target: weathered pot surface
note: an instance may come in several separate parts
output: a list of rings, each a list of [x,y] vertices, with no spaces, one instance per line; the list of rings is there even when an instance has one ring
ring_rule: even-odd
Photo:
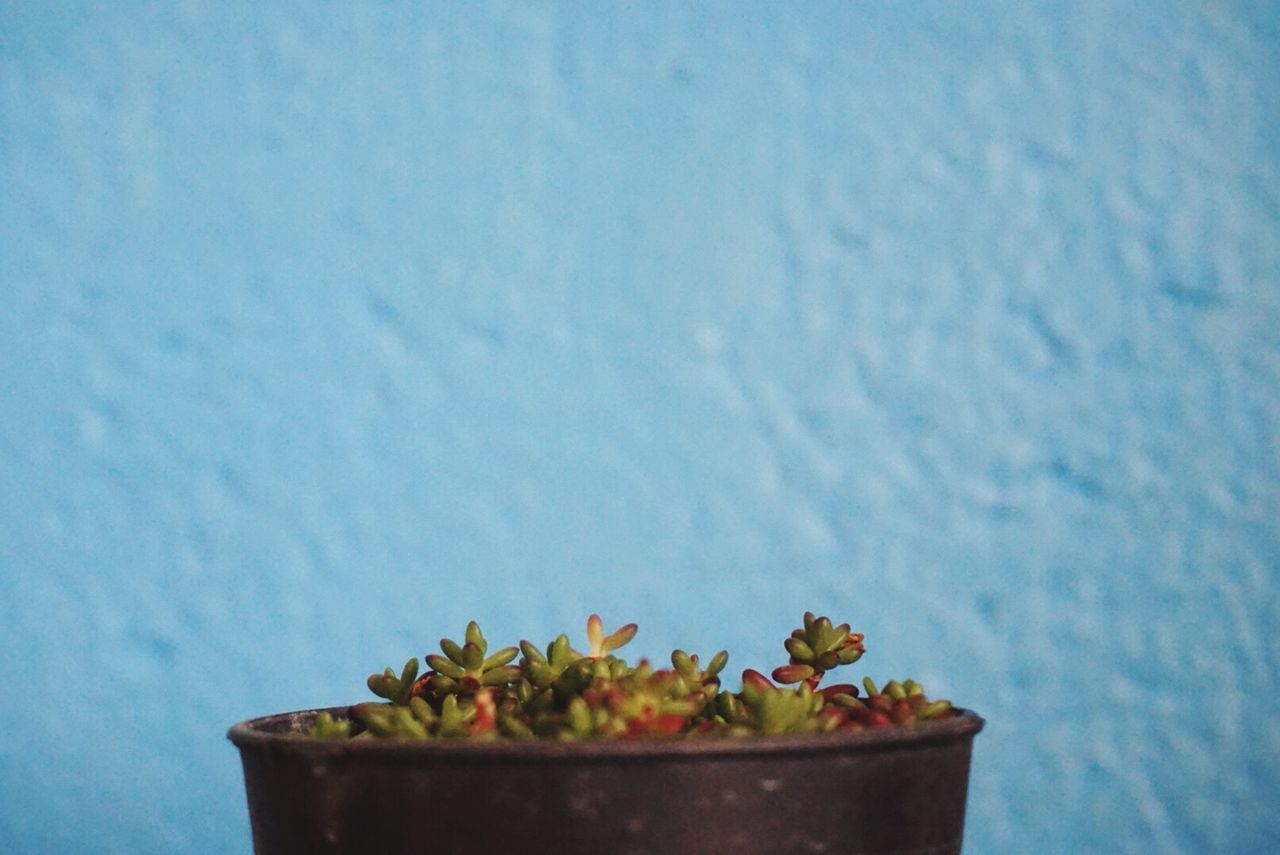
[[[961,845],[972,741],[985,722],[969,710],[954,718],[908,726],[826,734],[728,738],[660,738],[572,741],[438,741],[320,740],[304,735],[321,709],[251,719],[233,726],[227,735],[241,750],[256,853],[591,853],[597,855],[844,853],[959,853]],[[335,717],[345,716],[345,706],[328,710]]]

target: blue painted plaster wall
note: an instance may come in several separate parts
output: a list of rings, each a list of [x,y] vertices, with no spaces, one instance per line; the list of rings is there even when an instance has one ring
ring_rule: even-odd
[[[639,620],[638,652],[734,644],[737,666],[770,664],[804,607],[838,613],[868,633],[867,674],[913,676],[989,717],[973,768],[969,852],[1275,852],[1280,791],[1280,597],[1280,36],[1269,4],[525,4],[192,3],[2,4],[0,11],[0,665],[7,737],[0,741],[0,848],[7,852],[248,852],[249,838],[237,757],[222,732],[240,717],[362,698],[365,673],[416,654],[475,616],[504,637],[545,637],[599,609],[611,623]]]

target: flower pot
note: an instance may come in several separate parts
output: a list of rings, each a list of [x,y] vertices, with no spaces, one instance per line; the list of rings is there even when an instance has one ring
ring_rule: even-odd
[[[915,726],[771,737],[602,740],[569,742],[440,740],[424,742],[313,739],[304,735],[320,709],[263,717],[234,725],[227,735],[241,750],[255,853],[589,853],[593,855],[731,853],[737,855],[799,853],[959,853],[961,846],[972,741],[985,722],[973,712]],[[333,708],[331,714],[344,717],[347,708]]]

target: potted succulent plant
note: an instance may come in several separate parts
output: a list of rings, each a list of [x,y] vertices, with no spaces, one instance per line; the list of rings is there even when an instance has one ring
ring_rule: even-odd
[[[574,651],[566,634],[542,648],[527,642],[493,651],[476,622],[468,625],[462,643],[445,638],[421,672],[418,659],[368,678],[368,687],[382,701],[269,716],[236,724],[228,734],[242,753],[255,851],[259,853],[386,852],[459,853],[723,853],[858,852],[947,853],[960,851],[972,740],[984,723],[976,714],[928,697],[913,680],[821,685],[827,672],[862,658],[864,636],[808,612],[785,644],[789,659],[769,676],[746,669],[737,693],[721,687],[721,675],[729,656],[723,650],[704,662],[676,649],[667,668],[628,662],[616,654],[637,632],[633,623],[607,634],[597,615],[587,621],[587,652]]]

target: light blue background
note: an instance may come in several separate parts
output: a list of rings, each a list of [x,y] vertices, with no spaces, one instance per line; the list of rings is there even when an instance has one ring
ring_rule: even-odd
[[[0,668],[6,738],[0,741],[0,848],[7,852],[247,853],[250,841],[237,755],[222,734],[241,717],[362,699],[365,674],[424,651],[475,616],[502,640],[576,633],[589,611],[642,624],[636,653],[732,646],[735,668],[778,664],[781,640],[807,607],[850,620],[869,637],[858,675],[913,677],[989,718],[976,746],[968,852],[1262,852],[1280,847],[1280,598],[1280,35],[1271,3],[657,4],[2,3],[0,22]]]

